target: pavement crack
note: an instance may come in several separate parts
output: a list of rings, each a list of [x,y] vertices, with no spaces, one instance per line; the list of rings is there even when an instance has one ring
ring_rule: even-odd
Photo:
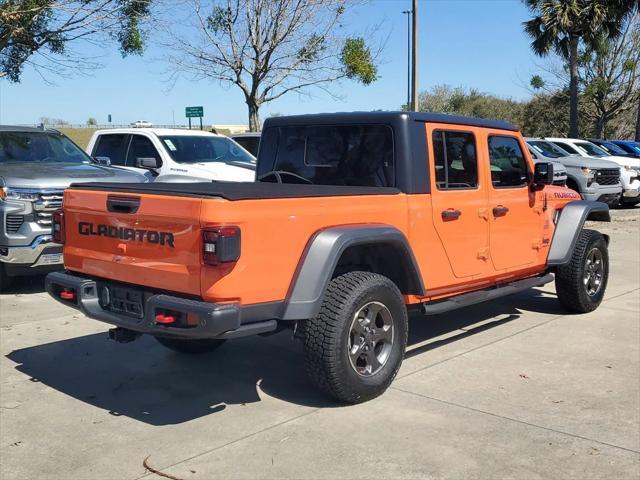
[[[230,441],[226,443],[183,459],[172,464],[159,468],[159,470],[166,471],[166,470],[194,459],[209,454],[226,447],[237,443],[273,429],[297,420],[317,412],[322,408],[316,408],[310,411],[282,421],[270,426],[246,435],[237,439]],[[155,474],[148,472],[140,476],[135,478],[135,480],[139,480]]]
[[[524,425],[540,429],[575,438],[596,443],[602,445],[636,454],[640,454],[640,451],[618,445],[613,444],[576,434],[536,424],[510,417],[487,411],[445,400],[433,397],[408,390],[403,389],[393,385],[390,388],[394,390],[426,399],[450,406],[460,408],[482,414]]]

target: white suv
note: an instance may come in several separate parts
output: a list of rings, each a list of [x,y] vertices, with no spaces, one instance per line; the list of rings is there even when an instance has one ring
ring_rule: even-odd
[[[124,167],[132,170],[144,172],[155,181],[172,182],[186,182],[220,180],[227,181],[250,182],[255,181],[255,158],[235,142],[227,137],[199,130],[147,128],[123,128],[121,129],[99,130],[94,133],[86,149],[87,153],[100,162]]]
[[[620,165],[620,178],[623,190],[620,202],[625,205],[634,205],[640,203],[640,159],[636,158],[610,155],[604,150],[596,145],[586,140],[579,139],[559,138],[547,138],[544,139],[549,141],[571,154],[578,155],[585,157],[594,157],[612,161]]]

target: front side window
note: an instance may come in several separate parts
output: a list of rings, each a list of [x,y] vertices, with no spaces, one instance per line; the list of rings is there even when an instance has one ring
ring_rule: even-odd
[[[65,136],[56,133],[36,132],[16,132],[6,131],[0,133],[0,163],[18,162],[75,163],[87,163],[91,160],[84,152]]]
[[[108,157],[113,165],[125,165],[125,159],[128,135],[124,134],[105,134],[99,136],[96,146],[94,147],[93,154],[94,157]]]
[[[517,139],[513,137],[501,136],[490,136],[488,141],[489,145],[489,152],[491,176],[493,186],[497,188],[512,187],[520,187],[528,184],[529,178],[527,164],[523,152]]]
[[[432,135],[434,155],[434,164],[436,180],[436,185],[439,190],[474,188],[478,187],[478,171],[475,138],[472,133],[464,132],[442,131],[436,130]]]
[[[160,140],[165,149],[174,161],[178,163],[208,163],[212,162],[227,163],[238,163],[255,164],[255,158],[234,141],[226,137],[219,137],[212,135],[170,135],[166,136],[160,136]]]
[[[275,160],[269,165],[264,160],[259,163],[258,177],[267,182],[277,181],[278,176],[283,183],[311,183],[321,185],[367,186],[394,187],[394,153],[393,134],[390,127],[383,125],[335,125],[333,126],[296,126],[274,127],[263,133],[263,138],[277,136]],[[270,172],[278,172],[277,176]]]

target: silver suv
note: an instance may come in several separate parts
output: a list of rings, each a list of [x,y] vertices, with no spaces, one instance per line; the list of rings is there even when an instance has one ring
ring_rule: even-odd
[[[572,155],[548,140],[536,138],[525,138],[530,152],[535,161],[551,161],[563,164],[567,170],[567,186],[578,192],[586,200],[600,201],[606,203],[611,207],[616,206],[619,202],[622,190],[619,165],[614,162],[595,158]]]
[[[14,276],[43,273],[62,267],[62,247],[52,242],[51,221],[52,213],[62,206],[63,190],[72,183],[97,181],[138,183],[148,181],[143,175],[123,169],[98,165],[76,145],[64,135],[56,131],[25,127],[0,126],[0,291]]]

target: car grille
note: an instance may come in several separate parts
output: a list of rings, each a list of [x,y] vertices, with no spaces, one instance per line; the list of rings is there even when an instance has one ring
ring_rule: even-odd
[[[33,203],[34,213],[34,218],[36,223],[42,226],[51,226],[52,221],[51,218],[53,212],[62,207],[63,191],[61,190],[49,190],[38,193],[38,199]]]
[[[21,215],[6,215],[6,229],[7,233],[13,234],[17,232],[23,223],[25,218]]]
[[[619,183],[620,179],[620,173],[619,169],[602,169],[596,171],[595,177],[595,181],[600,185],[615,185]]]

